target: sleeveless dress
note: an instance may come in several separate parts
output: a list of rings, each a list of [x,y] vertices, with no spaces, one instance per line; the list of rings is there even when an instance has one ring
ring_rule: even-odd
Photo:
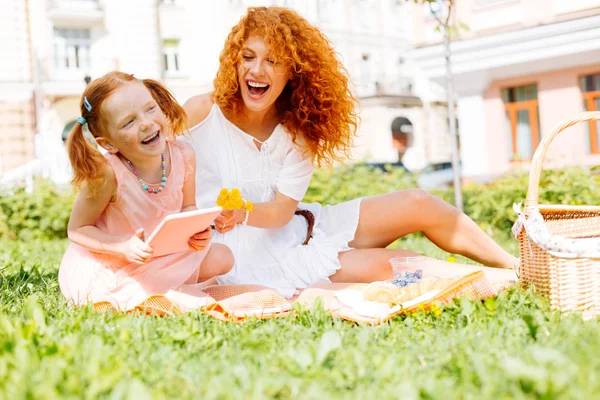
[[[220,283],[233,284],[259,284],[273,288],[286,297],[292,297],[297,291],[317,282],[324,282],[340,268],[338,253],[352,249],[347,245],[354,237],[358,223],[361,198],[337,205],[323,207],[317,203],[305,204],[301,202],[297,208],[310,210],[316,216],[313,237],[306,246],[301,245],[306,238],[308,224],[304,217],[297,215],[284,227],[276,229],[267,229],[238,225],[231,231],[225,234],[213,233],[213,241],[225,244],[231,248],[235,259],[235,266],[229,273],[218,278]],[[256,142],[261,143],[226,119],[219,107],[215,103],[206,119],[191,129],[189,137],[180,137],[191,143],[196,153],[196,200],[199,208],[214,206],[219,192],[222,188],[239,188],[244,198],[256,203],[273,201],[277,191],[300,202],[305,195],[314,170],[310,157],[303,154],[294,144],[282,125],[278,125],[268,139],[258,149]]]
[[[154,258],[144,265],[132,264],[123,256],[118,255],[97,253],[71,242],[62,260],[59,271],[59,285],[68,302],[78,305],[89,303],[110,302],[118,311],[130,311],[152,295],[164,295],[183,311],[201,307],[206,304],[207,295],[194,286],[197,282],[201,264],[209,248],[198,253],[190,250]],[[184,180],[193,173],[193,165],[184,158],[182,147],[188,145],[182,142],[168,140],[167,145],[170,152],[171,169],[167,178],[167,184],[159,194],[150,194],[144,191],[134,174],[119,160],[118,156],[110,154],[104,155],[113,170],[118,184],[116,200],[108,205],[94,225],[100,229],[115,236],[131,237],[137,229],[143,228],[146,236],[150,235],[166,215],[180,212],[183,201],[183,189]]]

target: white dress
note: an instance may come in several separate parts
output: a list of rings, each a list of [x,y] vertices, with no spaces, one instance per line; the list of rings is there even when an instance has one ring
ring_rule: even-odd
[[[225,284],[258,284],[270,287],[287,297],[293,296],[297,291],[317,282],[324,282],[340,268],[338,253],[352,249],[347,245],[354,237],[358,223],[361,198],[337,205],[323,207],[317,203],[300,203],[298,208],[310,210],[315,215],[315,224],[312,238],[307,245],[301,245],[306,238],[308,225],[305,217],[297,215],[284,227],[276,229],[266,229],[239,225],[226,234],[213,233],[213,241],[230,246],[235,258],[235,266],[229,273],[218,278],[219,282]],[[244,198],[255,203],[273,201],[277,191],[300,202],[306,193],[314,170],[310,159],[298,150],[282,126],[278,125],[259,150],[255,139],[226,119],[219,107],[215,103],[206,119],[191,129],[187,139],[196,151],[196,199],[198,208],[213,207],[221,188],[239,188]]]

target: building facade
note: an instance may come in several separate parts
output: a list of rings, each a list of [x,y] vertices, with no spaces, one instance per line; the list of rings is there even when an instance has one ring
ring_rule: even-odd
[[[432,161],[448,159],[445,130],[445,111],[441,96],[431,95],[427,80],[416,78],[414,66],[404,57],[411,47],[411,7],[401,0],[126,0],[5,0],[6,6],[0,16],[0,43],[9,61],[0,66],[0,174],[5,175],[26,164],[43,170],[43,174],[62,184],[70,180],[70,172],[64,142],[79,113],[79,100],[87,82],[112,70],[131,72],[140,77],[163,80],[182,104],[193,95],[210,91],[218,65],[219,55],[228,32],[250,6],[275,5],[293,8],[323,30],[338,51],[351,76],[354,91],[361,103],[361,124],[353,155],[355,160],[394,162],[398,156],[392,145],[391,125],[397,117],[410,121],[412,138],[405,162],[411,167],[419,168]]]
[[[451,45],[455,91],[458,97],[459,126],[463,174],[468,177],[493,177],[517,167],[527,169],[537,146],[542,138],[550,133],[555,125],[584,111],[600,110],[600,0],[457,0],[454,20],[469,27]],[[570,128],[553,141],[546,158],[546,167],[557,167],[574,164],[591,165],[600,163],[600,123],[582,123]],[[416,47],[410,55],[425,76],[435,84],[445,85],[445,64],[442,45],[434,31],[436,23],[429,7],[414,7],[413,12],[413,42]],[[443,10],[443,0],[433,10]]]

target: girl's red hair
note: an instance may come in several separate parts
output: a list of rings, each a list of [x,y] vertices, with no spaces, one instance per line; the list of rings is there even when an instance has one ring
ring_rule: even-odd
[[[128,82],[140,81],[131,74],[115,71],[93,81],[85,89],[80,102],[80,115],[86,119],[89,131],[95,137],[107,135],[106,118],[102,111],[103,102],[116,90]],[[103,155],[86,140],[83,134],[83,125],[77,122],[67,140],[67,148],[74,174],[72,182],[76,187],[85,182],[94,185],[101,184],[103,180],[106,161]],[[187,118],[185,112],[169,91],[158,81],[147,79],[142,82],[150,92],[169,122],[170,135],[178,135],[184,133],[187,125]],[[87,109],[84,103],[84,97],[91,106],[91,110]]]
[[[282,124],[295,142],[300,137],[311,155],[316,166],[330,165],[336,160],[348,157],[357,126],[356,99],[351,92],[347,73],[328,40],[320,31],[291,9],[278,7],[257,7],[248,9],[247,13],[230,32],[220,57],[220,66],[214,83],[215,89],[213,96],[216,103],[226,114],[235,120],[240,118],[243,114],[244,105],[239,88],[237,67],[241,61],[241,54],[248,36],[258,36],[262,38],[269,49],[271,57],[277,62],[290,66],[291,77],[276,103]]]

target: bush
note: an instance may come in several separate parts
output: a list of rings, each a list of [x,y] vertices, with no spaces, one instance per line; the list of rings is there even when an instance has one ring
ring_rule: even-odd
[[[33,193],[28,193],[22,188],[18,188],[0,198],[0,237],[16,238],[24,240],[66,237],[67,224],[74,199],[74,194],[70,192],[60,191],[46,181],[37,181]],[[336,204],[359,197],[381,194],[416,187],[416,176],[405,173],[402,169],[394,168],[384,171],[364,165],[339,166],[333,170],[319,170],[315,173],[303,202],[319,202],[323,204]],[[528,181],[528,175],[522,172],[514,175],[508,175],[488,184],[470,184],[463,187],[464,210],[471,217],[490,235],[510,235],[510,229],[516,217],[512,209],[512,204],[525,201]],[[540,203],[587,205],[600,204],[600,176],[595,175],[585,168],[570,167],[562,170],[544,171],[540,185]],[[438,190],[433,192],[448,202],[453,203],[453,190]]]
[[[490,184],[467,185],[463,191],[465,213],[475,220],[481,227],[489,233],[496,231],[509,233],[516,216],[512,208],[513,203],[525,202],[529,177],[528,174],[522,172],[515,175],[509,175],[499,179]],[[544,171],[540,180],[539,191],[539,204],[557,204],[590,205],[600,204],[600,194],[599,190],[600,177],[591,173],[589,169],[577,167],[570,167],[565,169]],[[452,196],[452,191],[448,191],[450,196]]]
[[[401,169],[393,168],[386,172],[363,165],[341,167],[332,172],[328,171],[316,171],[304,201],[316,201],[326,204],[335,204],[358,197],[384,193],[416,187],[416,176],[407,174]],[[485,184],[468,184],[463,187],[464,212],[472,218],[490,235],[509,235],[516,216],[512,208],[513,204],[525,201],[529,177],[524,171],[507,175],[491,183]],[[593,174],[589,169],[580,167],[569,167],[564,169],[543,171],[540,181],[539,198],[540,204],[558,204],[591,205],[600,204],[600,176]],[[448,202],[453,204],[454,194],[452,189],[431,191]]]
[[[23,187],[15,187],[10,192],[6,191],[0,195],[0,237],[23,240],[62,238],[66,237],[69,217],[75,197],[72,192],[59,190],[48,181],[42,180],[36,180],[31,194]]]
[[[416,177],[406,173],[402,168],[390,167],[385,171],[363,164],[338,166],[333,170],[317,170],[313,176],[309,189],[303,201],[308,203],[315,202],[332,205],[360,197],[376,195],[416,187]]]

